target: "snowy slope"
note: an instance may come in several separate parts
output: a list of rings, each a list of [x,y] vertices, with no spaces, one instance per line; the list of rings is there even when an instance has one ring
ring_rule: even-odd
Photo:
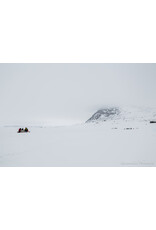
[[[107,121],[117,121],[119,122],[124,121],[128,122],[127,121],[141,122],[139,121],[149,122],[152,120],[156,120],[156,110],[155,108],[151,108],[133,107],[106,107],[104,108],[99,110],[89,118],[86,122],[87,123],[99,123]]]

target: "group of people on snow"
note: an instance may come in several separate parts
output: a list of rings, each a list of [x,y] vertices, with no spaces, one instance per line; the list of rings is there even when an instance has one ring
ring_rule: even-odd
[[[18,133],[25,132],[29,132],[28,128],[26,127],[25,129],[21,128],[19,128]]]

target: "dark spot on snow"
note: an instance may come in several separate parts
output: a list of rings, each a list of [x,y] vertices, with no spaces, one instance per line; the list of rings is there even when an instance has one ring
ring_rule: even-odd
[[[124,128],[124,130],[133,130],[135,128]]]

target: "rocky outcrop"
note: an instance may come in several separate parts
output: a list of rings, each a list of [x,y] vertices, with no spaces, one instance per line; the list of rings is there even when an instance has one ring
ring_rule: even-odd
[[[87,123],[97,123],[109,121],[115,121],[113,122],[121,121],[132,122],[137,121],[141,121],[153,123],[156,123],[156,108],[134,107],[106,107],[104,108],[99,110],[90,117],[86,122]]]
[[[91,115],[93,116],[87,120],[86,123],[93,122],[105,121],[114,119],[118,119],[120,114],[121,113],[119,108],[115,107],[108,107],[110,108],[106,108],[98,110],[95,114]]]

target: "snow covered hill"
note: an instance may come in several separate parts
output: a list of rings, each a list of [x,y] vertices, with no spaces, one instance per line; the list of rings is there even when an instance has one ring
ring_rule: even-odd
[[[106,107],[104,108],[99,110],[90,117],[86,122],[87,123],[97,123],[109,121],[117,122],[117,123],[122,121],[131,122],[133,121],[138,122],[144,121],[145,122],[155,121],[156,119],[156,108],[151,108],[133,107]]]

